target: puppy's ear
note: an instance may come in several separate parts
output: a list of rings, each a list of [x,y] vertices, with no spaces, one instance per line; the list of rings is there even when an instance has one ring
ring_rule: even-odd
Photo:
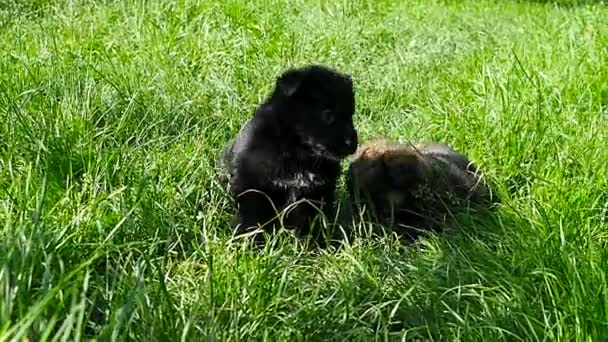
[[[344,75],[347,85],[348,84],[349,87],[352,87],[353,85],[353,80],[351,75],[347,74]]]
[[[302,82],[302,76],[300,71],[296,70],[289,70],[282,74],[278,79],[276,84],[278,89],[286,96],[292,96],[299,88]]]

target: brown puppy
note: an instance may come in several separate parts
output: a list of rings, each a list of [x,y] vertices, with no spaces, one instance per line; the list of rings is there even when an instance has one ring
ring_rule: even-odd
[[[401,144],[384,139],[378,139],[360,146],[355,154],[348,171],[347,187],[356,209],[364,205],[377,222],[387,225],[406,237],[412,239],[416,238],[420,232],[427,230],[438,230],[444,225],[454,209],[470,206],[475,207],[485,207],[496,201],[474,165],[463,155],[444,143]]]

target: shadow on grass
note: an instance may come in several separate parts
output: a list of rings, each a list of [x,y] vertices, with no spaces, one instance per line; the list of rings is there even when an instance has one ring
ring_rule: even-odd
[[[518,326],[511,314],[522,303],[508,300],[517,296],[517,290],[509,284],[521,284],[524,279],[517,268],[508,269],[506,260],[511,254],[512,243],[505,242],[508,227],[522,224],[522,220],[513,214],[485,212],[474,215],[459,215],[448,230],[409,244],[404,244],[389,233],[382,237],[377,229],[374,237],[359,232],[335,257],[351,255],[352,263],[349,267],[339,267],[343,271],[323,278],[327,279],[338,278],[334,286],[328,286],[320,297],[331,298],[340,298],[352,304],[348,305],[327,302],[325,308],[317,308],[324,317],[335,317],[333,321],[325,327],[317,327],[309,333],[316,338],[332,339],[349,332],[366,335],[435,339],[443,339],[463,333],[481,332],[490,339],[519,337],[523,338],[532,336],[522,336],[522,331],[529,331],[528,327]],[[340,310],[347,319],[336,319]]]

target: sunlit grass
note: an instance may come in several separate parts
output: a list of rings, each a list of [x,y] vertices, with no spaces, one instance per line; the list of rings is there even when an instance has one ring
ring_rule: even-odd
[[[143,340],[251,339],[284,340],[521,340],[600,341],[608,338],[608,106],[608,9],[600,3],[560,6],[531,1],[252,1],[21,1],[0,3],[0,340],[28,337],[31,342],[48,338]],[[390,236],[368,236],[364,226],[341,248],[318,251],[289,236],[280,236],[262,252],[229,240],[234,209],[214,170],[216,155],[268,92],[276,75],[287,67],[311,63],[328,64],[353,75],[357,94],[356,124],[362,140],[382,135],[396,139],[446,141],[472,158],[487,174],[504,202],[493,215],[461,216],[450,231],[407,247]]]

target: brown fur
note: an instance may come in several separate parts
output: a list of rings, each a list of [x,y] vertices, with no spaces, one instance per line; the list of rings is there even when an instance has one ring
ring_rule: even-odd
[[[472,206],[477,207],[484,207],[496,200],[491,193],[477,169],[466,157],[445,144],[439,143],[396,143],[383,138],[369,142],[359,147],[350,165],[347,183],[350,195],[357,207],[365,205],[375,219],[381,223],[389,226],[411,238],[415,238],[419,231],[440,229],[444,225],[454,209]]]

